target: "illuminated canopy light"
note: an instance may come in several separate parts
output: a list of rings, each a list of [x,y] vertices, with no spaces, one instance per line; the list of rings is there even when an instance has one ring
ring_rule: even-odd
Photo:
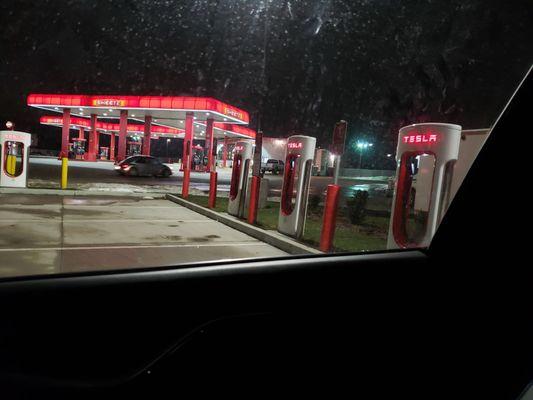
[[[153,125],[151,127],[151,132],[163,134],[175,134],[173,135],[185,134],[183,129],[172,128]],[[120,128],[120,124],[116,124],[96,121],[96,130],[107,132],[108,131],[118,132]],[[63,125],[63,117],[43,116],[39,119],[41,124],[59,126]],[[71,117],[71,121],[72,127],[78,126],[90,129],[90,120],[83,118]],[[127,132],[138,132],[140,133],[144,132],[144,125],[140,124],[127,124]]]
[[[249,128],[239,125],[232,124],[214,123],[214,128],[224,130],[234,135],[245,136],[254,139],[256,135],[255,131]],[[175,128],[157,125],[151,125],[151,132],[154,133],[180,135],[184,134],[185,130],[181,128]],[[63,118],[60,116],[43,116],[39,119],[41,124],[59,126],[63,126]],[[120,124],[97,121],[96,124],[96,129],[100,131],[108,131],[119,132]],[[74,125],[90,129],[90,119],[85,118],[71,117],[70,121],[72,128]],[[127,124],[127,132],[144,132],[144,124]],[[205,133],[205,129],[200,132]],[[227,135],[225,131],[223,135]]]
[[[255,130],[242,126],[233,124],[215,123],[213,125],[214,128],[218,129],[232,133],[248,137],[249,138],[254,139],[256,138],[256,134]]]

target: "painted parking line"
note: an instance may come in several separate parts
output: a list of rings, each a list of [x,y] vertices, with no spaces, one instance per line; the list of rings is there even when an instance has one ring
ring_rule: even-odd
[[[205,219],[199,220],[190,220],[177,217],[170,217],[162,219],[138,219],[132,218],[110,219],[94,219],[90,218],[82,219],[71,219],[67,217],[64,218],[64,222],[73,223],[90,223],[94,222],[103,223],[109,222],[118,223],[125,223],[152,222],[165,222],[174,223],[178,222],[189,223],[215,223],[218,221]]]
[[[256,241],[258,242],[223,242],[211,243],[171,244],[141,245],[129,245],[107,246],[80,246],[58,247],[46,247],[24,248],[6,248],[0,249],[0,252],[9,252],[32,251],[57,251],[80,250],[96,250],[119,249],[139,249],[162,248],[188,248],[211,247],[221,247],[236,246],[240,247],[247,246],[265,246],[272,247],[266,243]]]
[[[69,223],[81,223],[96,222],[103,223],[108,222],[119,223],[128,222],[126,223],[137,222],[170,222],[174,223],[180,221],[178,222],[195,223],[215,223],[218,221],[206,219],[198,220],[193,220],[181,219],[177,217],[172,217],[161,219],[139,219],[131,218],[109,219],[94,219],[90,218],[80,219],[72,219],[67,217],[62,220]],[[26,219],[22,220],[24,222],[43,222],[43,220],[48,220],[57,222],[61,222],[60,216],[52,218],[45,218],[47,217]],[[0,222],[0,226],[4,223],[14,223],[21,222],[21,218],[17,219],[2,219]]]
[[[176,207],[168,206],[146,206],[132,205],[128,205],[128,203],[98,205],[100,204],[88,204],[84,203],[84,204],[75,205],[71,204],[66,204],[62,207],[67,210],[79,209],[80,207],[87,208],[91,207],[92,208],[103,208],[101,207],[117,208],[121,207],[131,209],[172,209],[176,210]]]

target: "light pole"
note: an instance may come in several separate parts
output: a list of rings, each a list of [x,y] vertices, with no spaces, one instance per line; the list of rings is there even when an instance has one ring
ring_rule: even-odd
[[[359,150],[360,154],[359,161],[359,169],[362,169],[362,159],[363,151],[373,146],[373,143],[365,142],[367,141],[359,141],[356,144],[356,146]]]
[[[166,141],[166,154],[167,162],[170,163],[168,148],[169,143],[171,139],[169,138],[167,138]]]

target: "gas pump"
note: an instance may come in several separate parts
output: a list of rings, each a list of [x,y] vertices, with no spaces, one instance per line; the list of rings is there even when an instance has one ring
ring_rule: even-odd
[[[296,135],[288,138],[286,148],[285,166],[281,196],[281,200],[278,224],[278,231],[287,235],[299,238],[303,237],[307,208],[308,195],[316,142],[316,138],[307,136]]]
[[[141,154],[141,143],[137,141],[128,141],[127,144],[127,151],[126,155],[128,156],[132,156]]]
[[[252,156],[252,143],[244,141],[240,141],[235,144],[229,197],[228,206],[228,213],[241,218],[244,217],[246,193],[247,189],[248,177]]]
[[[451,124],[435,123],[424,123],[406,126],[400,129],[396,157],[397,164],[396,181],[389,229],[388,244],[388,249],[401,248],[424,247],[428,246],[451,200],[451,192],[454,167],[458,158],[461,139],[461,126]]]
[[[100,153],[99,155],[101,160],[108,160],[109,158],[109,147],[100,147]]]
[[[0,131],[0,160],[1,164],[0,181],[0,186],[5,187],[26,187],[27,181],[27,169],[29,152],[29,148],[31,144],[31,134],[17,131]]]
[[[194,147],[193,145],[193,156],[191,160],[192,163],[191,170],[196,171],[202,171],[202,173],[205,169],[204,160],[204,149],[203,147],[199,145],[195,145]]]
[[[71,151],[73,152],[75,160],[76,159],[84,159],[85,149],[85,145],[86,139],[82,138],[73,138],[72,140],[72,144]]]

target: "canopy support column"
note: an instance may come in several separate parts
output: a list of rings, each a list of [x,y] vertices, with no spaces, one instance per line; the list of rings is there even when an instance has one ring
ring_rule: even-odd
[[[79,128],[78,139],[85,139],[85,128],[80,126]],[[85,152],[86,149],[85,142],[84,140],[80,140],[81,143],[77,144],[82,147]],[[85,159],[85,155],[83,155],[82,154],[81,159]],[[78,158],[78,155],[76,155],[76,158]]]
[[[184,143],[182,160],[184,177],[183,176],[182,197],[187,198],[189,193],[189,189],[190,173],[192,154],[193,132],[193,120],[194,118],[193,113],[188,113],[186,114]]]
[[[182,159],[183,169],[187,168],[190,169],[191,163],[192,146],[193,138],[193,113],[187,113],[185,123],[185,132],[183,146]],[[188,158],[188,163],[186,162]]]
[[[150,156],[150,150],[151,130],[152,116],[145,116],[144,133],[142,145],[142,155]]]
[[[228,144],[228,140],[227,136],[224,137],[223,152],[223,167],[226,168],[227,164],[227,154]]]
[[[111,131],[110,145],[109,152],[109,160],[114,161],[115,159],[115,133]]]
[[[213,163],[213,144],[214,139],[213,134],[213,127],[214,121],[212,118],[208,118],[206,124],[206,129],[205,138],[206,136],[205,145],[205,150],[207,154],[208,159],[207,163],[206,172],[211,172],[212,169],[215,170]]]
[[[70,122],[70,108],[67,108],[63,109],[63,120],[62,133],[61,148],[60,157],[68,157],[69,144]]]
[[[90,127],[88,145],[87,160],[92,161],[96,161],[96,156],[98,152],[98,134],[96,130],[97,114],[91,114],[90,119]]]
[[[121,110],[120,113],[119,139],[118,148],[118,161],[123,161],[126,157],[126,151],[127,143],[126,145],[127,137],[127,128],[128,110]]]

